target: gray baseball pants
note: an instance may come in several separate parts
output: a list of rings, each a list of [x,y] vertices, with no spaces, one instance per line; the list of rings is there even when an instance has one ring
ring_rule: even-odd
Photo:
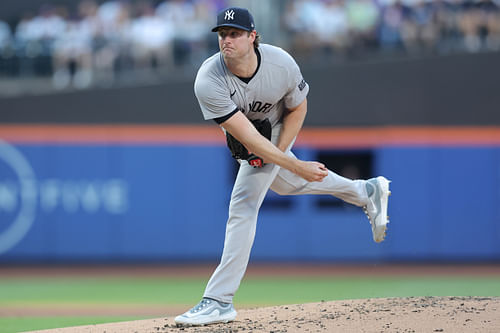
[[[225,242],[222,257],[220,263],[211,277],[204,292],[204,296],[222,302],[231,303],[245,273],[248,263],[255,235],[259,209],[269,188],[281,195],[318,194],[327,194],[332,195],[357,206],[364,206],[368,200],[364,180],[351,180],[338,175],[330,170],[322,182],[309,182],[289,171],[274,164],[268,164],[261,168],[253,168],[244,160],[241,164],[233,188],[229,209],[229,215],[226,227]],[[276,143],[279,133],[279,128],[274,127],[272,142]],[[286,154],[294,156],[289,148]]]

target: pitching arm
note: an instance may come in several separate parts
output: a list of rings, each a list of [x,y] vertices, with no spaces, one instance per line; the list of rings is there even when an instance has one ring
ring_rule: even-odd
[[[222,123],[221,126],[243,144],[248,150],[261,157],[268,163],[274,163],[300,176],[308,181],[321,181],[328,173],[326,168],[322,163],[311,161],[303,161],[289,156],[285,154],[268,140],[261,135],[242,112],[236,112],[234,115]]]

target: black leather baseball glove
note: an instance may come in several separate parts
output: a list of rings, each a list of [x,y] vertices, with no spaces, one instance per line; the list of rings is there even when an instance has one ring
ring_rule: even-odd
[[[228,132],[226,132],[226,139],[228,147],[231,151],[232,157],[236,159],[247,160],[250,165],[256,168],[265,166],[264,165],[263,159],[248,151],[244,145],[242,144]],[[271,141],[272,129],[270,121],[267,118],[263,120],[252,120],[251,122],[259,132],[259,133]]]

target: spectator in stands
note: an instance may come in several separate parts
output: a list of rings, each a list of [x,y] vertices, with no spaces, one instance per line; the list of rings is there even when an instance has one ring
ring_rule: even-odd
[[[11,72],[8,67],[9,67],[9,60],[13,57],[13,53],[12,32],[10,26],[4,21],[0,20],[0,74],[7,73]]]
[[[287,2],[283,22],[285,29],[290,36],[290,42],[293,53],[299,57],[309,57],[316,55],[317,38],[316,38],[314,26],[317,20],[321,20],[321,16],[323,8],[322,2],[314,0],[296,0],[291,2]]]
[[[60,34],[65,28],[66,25],[65,20],[62,16],[66,13],[66,7],[55,7],[52,5],[43,5],[38,16],[34,17],[31,23],[34,35],[34,36],[40,44],[42,54],[47,55],[51,55],[53,44],[57,38],[59,38]]]
[[[44,73],[50,71],[50,58],[52,55],[54,42],[65,29],[66,24],[65,21],[58,12],[62,12],[65,10],[60,8],[57,11],[55,7],[48,5],[43,5],[40,10],[39,15],[34,16],[29,13],[25,14],[22,19],[16,27],[15,34],[15,42],[16,52],[21,61],[20,70],[21,75],[31,76],[37,74],[38,70]],[[41,59],[45,60],[42,65],[36,68],[35,63],[36,59]]]
[[[354,54],[358,54],[360,52],[366,52],[374,50],[378,46],[377,33],[377,29],[380,13],[378,8],[372,0],[351,0],[347,2],[346,8],[350,29],[350,37],[352,41],[351,46],[351,50]]]
[[[204,44],[208,38],[206,32],[212,23],[214,13],[216,9],[211,1],[166,0],[158,5],[156,9],[156,15],[160,18],[171,24],[174,29],[174,37],[173,44],[175,65],[183,65],[189,63],[192,55],[198,48],[200,44]],[[204,58],[205,54],[200,57]]]
[[[462,38],[458,23],[460,17],[461,7],[460,0],[434,0],[433,6],[435,13],[435,20],[438,34],[437,51],[444,54],[458,51],[461,47],[461,40]]]
[[[499,42],[499,26],[500,22],[499,9],[498,5],[491,0],[479,0],[471,5],[472,8],[466,13],[470,14],[470,25],[467,33],[465,42],[467,49],[474,51],[475,50],[498,50]],[[469,40],[468,41],[467,37],[471,38],[471,34],[476,36]],[[475,44],[479,44],[479,48],[475,49]],[[470,48],[467,46],[473,46]]]
[[[393,51],[401,51],[403,48],[401,32],[407,10],[400,0],[396,0],[395,2],[388,4],[381,9],[381,18],[378,36],[382,50]]]
[[[89,78],[102,84],[109,84],[113,82],[114,78],[114,64],[118,54],[118,50],[112,47],[104,27],[105,22],[101,20],[98,15],[98,5],[95,0],[81,0],[78,6],[78,16],[80,21],[79,23],[83,29],[89,33],[91,53],[90,60]]]
[[[83,1],[79,3],[77,16],[70,17],[65,24],[65,28],[54,42],[53,53],[53,84],[55,88],[62,89],[72,85],[76,88],[81,89],[91,86],[93,75],[93,40],[97,25],[96,19],[92,16],[95,12],[94,3],[87,1]]]
[[[130,29],[131,21],[131,6],[126,2],[113,0],[104,2],[98,7],[96,14],[99,24],[95,48],[95,65],[99,72],[104,73],[108,78],[107,82],[111,82],[114,78],[116,72],[122,72],[133,67],[133,63],[131,45],[128,33]]]
[[[484,20],[486,24],[487,34],[485,42],[486,48],[487,50],[496,51],[500,51],[500,1],[496,3],[492,1],[486,1],[489,3],[488,8],[484,13]]]
[[[132,21],[128,32],[128,36],[130,40],[133,59],[135,68],[142,69],[155,68],[172,64],[173,60],[172,49],[172,42],[174,35],[173,21],[165,20],[156,15],[152,4],[148,1],[142,1],[137,4],[136,9],[137,15]]]
[[[423,0],[417,0],[410,9],[408,14],[405,18],[401,31],[402,36],[405,47],[408,52],[413,54],[419,52],[426,52],[433,51],[436,45],[438,34],[438,30],[434,18],[434,12],[432,4]]]
[[[0,50],[3,50],[10,46],[12,41],[12,33],[9,25],[5,22],[1,20],[0,21]]]
[[[373,47],[376,43],[377,39],[376,29],[378,24],[379,10],[372,0],[296,0],[287,4],[283,21],[286,31],[291,35],[291,44],[295,54],[299,55],[303,54],[309,57],[316,55],[318,47],[333,54],[343,54],[346,49],[357,50],[362,50]]]
[[[314,23],[314,34],[318,41],[318,47],[331,56],[343,56],[349,44],[349,24],[344,0],[326,0],[322,3],[321,16]]]
[[[185,63],[191,65],[198,66],[211,54],[212,54],[218,50],[218,46],[211,33],[210,28],[213,24],[214,13],[218,11],[220,6],[224,5],[223,8],[227,7],[224,1],[219,1],[199,0],[194,0],[193,3],[194,13],[193,20],[186,22],[187,24],[186,29],[182,35],[183,42],[187,47],[188,54]],[[183,63],[178,61],[177,61],[177,63]]]

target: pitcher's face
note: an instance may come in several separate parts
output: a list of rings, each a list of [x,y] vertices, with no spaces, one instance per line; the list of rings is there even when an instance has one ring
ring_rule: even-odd
[[[223,27],[218,30],[218,37],[220,50],[225,58],[236,58],[244,56],[253,49],[253,43],[255,39],[256,31],[249,32],[241,29],[227,27]]]

